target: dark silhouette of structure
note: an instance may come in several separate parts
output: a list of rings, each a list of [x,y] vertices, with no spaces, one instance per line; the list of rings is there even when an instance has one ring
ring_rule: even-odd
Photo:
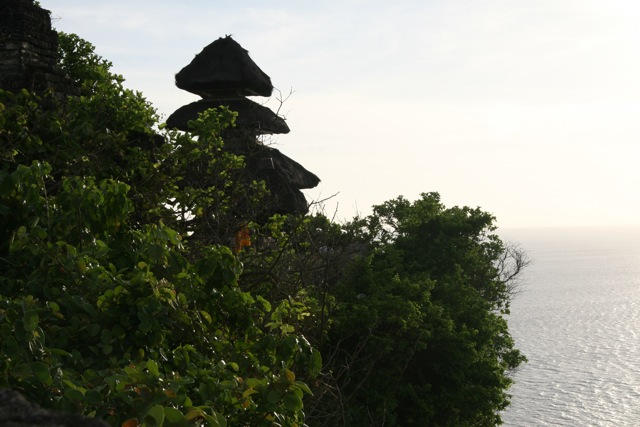
[[[167,126],[188,132],[188,122],[197,118],[199,114],[210,108],[225,106],[238,113],[235,128],[225,130],[223,137],[226,149],[246,157],[247,168],[251,178],[265,181],[271,193],[273,201],[272,213],[308,213],[308,204],[301,190],[317,186],[320,181],[318,177],[278,150],[261,144],[258,137],[265,134],[285,134],[290,131],[285,121],[270,109],[246,98],[246,96],[271,96],[273,89],[270,77],[261,70],[250,58],[247,51],[228,35],[215,41],[203,49],[189,64],[176,74],[176,86],[204,98],[180,108],[167,118]]]
[[[212,42],[175,76],[176,86],[203,98],[178,109],[166,120],[169,127],[187,131],[189,121],[197,118],[200,113],[210,108],[225,106],[238,113],[235,127],[226,129],[222,135],[226,150],[245,157],[247,178],[251,180],[264,180],[270,192],[270,201],[255,220],[260,220],[275,213],[290,214],[304,214],[308,212],[308,203],[301,190],[316,187],[321,179],[300,164],[274,148],[260,143],[260,135],[287,134],[290,130],[284,119],[270,109],[247,98],[249,96],[271,96],[273,89],[270,77],[257,66],[244,48],[228,35]],[[38,93],[52,91],[57,97],[64,99],[70,95],[79,95],[79,89],[58,65],[58,35],[51,25],[50,12],[40,7],[32,0],[0,0],[0,88],[14,92],[24,89]],[[148,142],[147,134],[142,143]]]
[[[56,31],[52,29],[51,24],[50,12],[38,6],[31,0],[2,0],[0,4],[0,88],[14,92],[24,89],[41,93],[49,89],[61,97],[77,93],[70,80],[57,64],[58,56],[58,36]]]

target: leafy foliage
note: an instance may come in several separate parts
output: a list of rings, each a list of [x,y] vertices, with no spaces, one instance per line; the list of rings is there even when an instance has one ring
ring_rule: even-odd
[[[0,92],[0,387],[16,388],[41,405],[106,419],[112,426],[247,426],[496,425],[508,402],[509,372],[524,361],[511,339],[505,319],[517,275],[527,262],[521,251],[505,246],[495,234],[494,217],[478,209],[444,207],[434,192],[412,203],[401,197],[375,207],[373,215],[338,225],[322,215],[265,217],[270,199],[264,183],[251,180],[242,157],[224,149],[223,133],[234,124],[235,113],[223,108],[208,111],[191,123],[191,133],[164,130],[155,111],[141,94],[123,87],[124,78],[111,72],[111,64],[96,54],[92,45],[74,35],[60,34],[60,63],[78,87],[80,95],[61,101],[46,94]],[[239,230],[245,246],[232,244]]]
[[[159,138],[151,126],[157,123],[154,111],[140,95],[122,87],[122,78],[109,73],[109,64],[93,54],[93,47],[75,37],[62,35],[63,65],[81,87],[83,95],[61,102],[27,93],[0,93],[2,146],[0,172],[0,210],[3,238],[0,244],[0,385],[17,389],[43,405],[105,418],[113,425],[278,425],[293,426],[304,424],[303,397],[312,392],[302,380],[319,372],[321,362],[317,351],[286,321],[290,316],[306,312],[306,306],[285,301],[275,304],[241,290],[237,284],[243,266],[227,246],[205,245],[196,236],[192,217],[220,220],[235,191],[247,192],[231,181],[234,171],[242,168],[242,158],[223,155],[217,131],[232,124],[233,114],[227,110],[209,112],[195,124],[193,134],[167,133]],[[206,186],[196,186],[194,162],[217,179]],[[224,240],[225,231],[217,228],[217,241]]]
[[[515,347],[503,315],[508,312],[513,279],[526,264],[526,259],[516,250],[508,260],[503,256],[507,250],[497,236],[492,234],[494,217],[477,209],[444,207],[436,193],[429,193],[412,203],[401,197],[375,207],[373,215],[346,225],[345,229],[369,250],[349,264],[337,281],[329,285],[326,309],[330,323],[321,349],[326,361],[323,378],[324,386],[309,415],[321,425],[411,425],[492,426],[501,423],[500,413],[508,404],[509,372],[526,360]]]

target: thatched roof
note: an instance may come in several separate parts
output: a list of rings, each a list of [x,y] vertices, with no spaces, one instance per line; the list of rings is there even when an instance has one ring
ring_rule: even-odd
[[[172,128],[176,128],[184,131],[188,131],[188,122],[197,118],[199,113],[201,113],[208,109],[223,106],[227,106],[230,110],[238,112],[236,123],[236,128],[253,130],[257,134],[288,134],[290,130],[284,119],[276,114],[268,108],[260,105],[246,98],[234,98],[232,99],[210,99],[200,100],[181,107],[168,117],[167,121],[167,125]]]
[[[266,172],[271,168],[264,168],[263,164],[265,159],[270,159],[273,166],[272,171],[295,189],[303,189],[314,188],[319,184],[320,180],[316,175],[309,171],[300,164],[282,153],[278,150],[268,146],[256,145],[247,156],[249,169],[257,169]]]
[[[247,169],[252,177],[265,181],[271,196],[270,214],[278,213],[285,214],[307,214],[309,206],[304,194],[300,190],[306,188],[312,188],[318,185],[320,179],[301,165],[274,148],[266,146],[257,145],[245,154],[247,161]]]
[[[309,205],[304,194],[299,190],[292,187],[284,180],[280,177],[274,175],[273,177],[266,179],[271,196],[271,204],[269,211],[270,215],[276,214],[306,214],[309,210]]]
[[[252,96],[257,95],[270,96],[273,89],[270,77],[261,70],[249,56],[248,52],[229,36],[220,38],[204,48],[193,60],[176,75],[176,86],[182,89],[197,94],[204,98],[208,98],[232,95]]]

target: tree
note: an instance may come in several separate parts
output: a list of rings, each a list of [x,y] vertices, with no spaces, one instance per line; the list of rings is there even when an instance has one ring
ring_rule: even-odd
[[[527,262],[521,251],[506,247],[494,233],[494,217],[478,209],[444,207],[437,193],[429,193],[412,203],[401,197],[375,207],[373,215],[348,225],[351,235],[365,240],[372,250],[351,264],[331,291],[333,297],[327,310],[331,323],[321,350],[327,364],[324,368],[326,391],[309,416],[320,425],[392,425],[492,426],[501,423],[500,413],[508,404],[509,372],[526,360],[514,346],[505,318],[513,290],[512,281]]]
[[[495,218],[479,209],[445,207],[436,193],[424,194],[414,203],[400,197],[375,207],[372,215],[339,225],[323,215],[274,215],[268,218],[268,189],[245,172],[245,158],[225,150],[221,134],[234,123],[235,113],[224,108],[204,112],[186,133],[164,129],[155,111],[141,94],[123,87],[124,78],[111,72],[111,64],[95,54],[93,46],[74,35],[61,34],[60,64],[77,86],[80,95],[61,100],[47,94],[0,92],[0,387],[15,388],[40,405],[105,418],[112,426],[261,425],[301,426],[440,425],[492,426],[501,422],[499,413],[508,403],[509,372],[525,361],[511,339],[505,319],[518,275],[527,262],[522,251],[505,245],[495,234]],[[233,245],[238,229],[250,235],[251,246]]]
[[[142,96],[121,86],[124,79],[109,72],[110,64],[94,54],[93,47],[75,36],[61,35],[62,64],[79,86],[82,94],[62,102],[48,95],[0,92],[0,133],[3,142],[0,151],[0,265],[0,386],[16,389],[41,405],[104,418],[112,425],[210,425],[303,425],[302,397],[311,391],[301,379],[312,377],[320,369],[320,355],[289,322],[305,315],[307,307],[291,299],[272,302],[239,289],[242,265],[228,247],[218,244],[227,232],[218,224],[231,221],[233,204],[250,187],[260,194],[260,184],[250,182],[240,189],[232,175],[242,169],[242,158],[221,153],[220,129],[233,124],[233,114],[227,110],[209,111],[196,122],[192,133],[158,132],[155,112]],[[194,163],[216,178],[201,186],[193,176]],[[206,224],[216,220],[216,225],[209,228],[215,238],[201,239]]]

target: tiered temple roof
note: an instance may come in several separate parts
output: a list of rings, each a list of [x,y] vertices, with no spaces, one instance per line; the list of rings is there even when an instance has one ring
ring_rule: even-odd
[[[236,128],[225,131],[223,138],[227,148],[245,156],[247,160],[247,167],[253,178],[265,180],[275,200],[274,213],[307,213],[308,205],[301,189],[312,188],[318,185],[320,179],[297,162],[286,156],[277,149],[260,144],[257,139],[258,135],[271,134],[284,134],[289,132],[289,128],[284,120],[270,109],[246,98],[246,96],[270,96],[273,90],[270,77],[261,70],[249,56],[248,52],[230,37],[226,36],[215,41],[207,46],[185,67],[176,76],[176,85],[180,88],[198,95],[203,99],[179,108],[167,120],[167,126],[188,132],[188,123],[207,109],[224,106],[237,113]]]

